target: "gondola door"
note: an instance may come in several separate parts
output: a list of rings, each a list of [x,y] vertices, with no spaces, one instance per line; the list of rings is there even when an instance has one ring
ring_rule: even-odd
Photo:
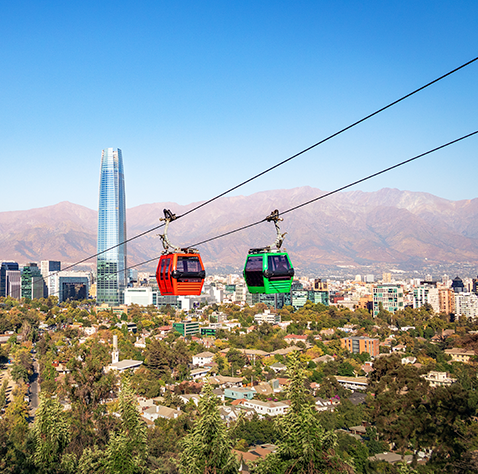
[[[170,295],[174,294],[173,287],[171,279],[171,274],[172,262],[173,254],[169,254],[161,257],[159,262],[156,276],[161,295]]]

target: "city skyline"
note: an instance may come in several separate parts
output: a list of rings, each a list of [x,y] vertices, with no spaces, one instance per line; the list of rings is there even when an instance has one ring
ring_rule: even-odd
[[[126,239],[126,205],[124,171],[122,153],[121,149],[108,148],[102,151],[99,193],[97,246],[98,253],[97,260],[97,302],[112,305],[116,305],[123,302],[123,292],[126,285],[127,251],[127,243],[122,244]]]
[[[128,157],[128,200],[131,207],[146,203],[171,201],[183,204],[209,199],[477,56],[478,4],[468,1],[457,3],[438,1],[431,5],[409,1],[372,4],[317,2],[313,1],[227,4],[213,1],[202,4],[186,1],[171,5],[157,2],[98,4],[87,0],[80,5],[57,5],[23,1],[5,4],[0,18],[2,123],[2,172],[11,178],[2,182],[3,195],[15,197],[0,201],[0,212],[43,207],[66,201],[96,209],[97,151],[105,144],[119,144]],[[247,195],[266,190],[312,186],[328,191],[473,131],[478,95],[475,85],[478,63],[473,64],[413,97],[276,170],[235,191],[232,195]],[[476,198],[476,137],[354,188],[368,192],[386,187],[427,192],[451,200]],[[27,170],[35,181],[19,190],[20,170]],[[125,25],[125,31],[114,35],[103,25],[106,17],[111,24]],[[35,182],[55,185],[36,187]]]

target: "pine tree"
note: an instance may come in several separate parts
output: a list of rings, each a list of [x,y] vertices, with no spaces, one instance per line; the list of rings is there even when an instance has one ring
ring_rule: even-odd
[[[190,433],[186,436],[182,442],[182,450],[180,456],[180,470],[181,474],[237,474],[240,465],[232,451],[233,443],[225,424],[221,419],[217,405],[217,399],[212,392],[212,387],[207,383],[203,390],[203,395],[200,400],[199,405],[199,417]]]
[[[264,460],[258,463],[253,472],[259,474],[323,474],[350,473],[354,470],[337,457],[333,451],[337,443],[336,435],[331,431],[324,430],[318,419],[317,412],[312,404],[308,399],[307,391],[304,384],[306,377],[306,373],[298,352],[294,352],[289,355],[287,374],[290,381],[288,392],[288,396],[290,400],[290,408],[286,415],[277,419],[277,429],[283,439],[278,444],[277,452],[271,454]]]
[[[77,474],[89,474],[104,473],[104,467],[105,453],[96,446],[92,447],[94,448],[87,447],[84,449],[78,463]]]
[[[133,474],[145,472],[144,464],[147,456],[147,441],[146,426],[142,420],[136,406],[136,403],[129,379],[123,378],[119,400],[119,406],[121,417],[121,429],[119,433],[113,433],[110,438],[106,451],[106,461],[107,473],[116,474],[120,472],[123,474]]]
[[[57,398],[48,398],[42,394],[40,396],[40,403],[35,415],[35,419],[32,432],[34,443],[33,461],[36,467],[44,472],[57,472],[57,468],[61,462],[61,456],[70,439],[69,432],[69,427],[66,416],[60,403]]]

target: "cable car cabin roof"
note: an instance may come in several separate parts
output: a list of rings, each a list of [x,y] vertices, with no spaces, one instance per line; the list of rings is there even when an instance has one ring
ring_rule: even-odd
[[[192,295],[200,295],[203,287],[205,276],[205,270],[201,258],[199,254],[183,253],[170,253],[162,256],[161,255],[156,272],[156,278],[161,295],[177,295],[181,296]]]
[[[252,249],[247,257],[243,272],[246,284],[250,293],[263,293],[267,294],[280,293],[290,293],[292,281],[294,274],[294,270],[291,264],[289,256],[286,252],[269,252],[251,253],[255,250],[264,250],[262,249]]]

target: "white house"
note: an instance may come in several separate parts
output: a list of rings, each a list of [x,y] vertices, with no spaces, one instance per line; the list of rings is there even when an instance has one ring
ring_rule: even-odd
[[[214,355],[212,352],[207,351],[194,355],[193,358],[193,365],[196,366],[203,367],[212,363],[214,358],[215,353]]]
[[[210,370],[210,368],[197,368],[199,369],[195,369],[191,370],[190,374],[193,380],[197,380],[202,378],[206,376]]]
[[[192,400],[196,406],[198,406],[200,398],[200,395],[196,394],[181,394],[177,396],[186,404],[190,401]]]
[[[289,408],[289,405],[283,402],[275,402],[273,401],[263,402],[259,400],[241,400],[241,405],[247,408],[251,408],[257,412],[260,415],[276,416],[285,414]]]
[[[181,411],[177,410],[167,407],[159,405],[155,405],[147,409],[143,412],[143,416],[147,419],[153,422],[159,418],[174,419],[181,415]]]

